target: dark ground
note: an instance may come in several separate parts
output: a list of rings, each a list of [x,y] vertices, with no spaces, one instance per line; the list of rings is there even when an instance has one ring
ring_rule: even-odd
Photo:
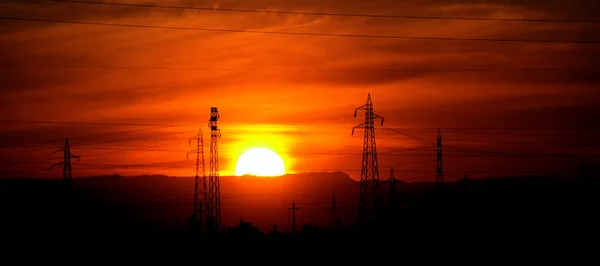
[[[378,223],[362,231],[352,228],[331,230],[321,225],[298,225],[297,235],[263,232],[249,225],[231,227],[217,238],[220,243],[241,243],[245,241],[275,241],[279,243],[312,243],[316,245],[330,243],[344,244],[357,243],[358,239],[371,239],[376,246],[397,245],[426,245],[456,248],[465,245],[503,247],[528,246],[538,248],[544,246],[570,246],[594,243],[598,235],[598,221],[599,184],[596,180],[570,181],[538,177],[523,178],[506,178],[463,181],[445,184],[443,188],[435,190],[432,184],[400,184],[393,207],[387,207],[382,213]],[[87,190],[78,190],[76,184],[71,187],[57,180],[3,180],[1,188],[1,234],[4,241],[33,241],[54,239],[58,242],[67,241],[71,243],[108,243],[118,244],[139,242],[169,245],[188,241],[197,238],[184,231],[160,224],[149,223],[139,212],[135,204],[107,201],[103,197]],[[386,206],[390,206],[387,197],[384,201]]]

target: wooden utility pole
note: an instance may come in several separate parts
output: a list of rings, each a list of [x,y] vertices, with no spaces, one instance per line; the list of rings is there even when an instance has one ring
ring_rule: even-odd
[[[292,207],[289,209],[292,210],[292,233],[295,233],[296,229],[296,210],[300,209],[296,207],[296,202],[292,203]]]

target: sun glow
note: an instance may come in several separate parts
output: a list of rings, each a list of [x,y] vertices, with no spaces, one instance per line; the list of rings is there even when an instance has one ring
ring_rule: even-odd
[[[280,176],[285,174],[285,166],[282,158],[278,154],[271,150],[266,148],[254,148],[245,152],[238,158],[235,171],[237,176],[249,175],[262,176]]]

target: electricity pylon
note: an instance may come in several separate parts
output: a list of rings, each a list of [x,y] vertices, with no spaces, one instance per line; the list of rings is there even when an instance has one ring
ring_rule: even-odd
[[[211,114],[208,125],[211,131],[210,146],[210,165],[208,185],[208,190],[206,202],[206,225],[208,230],[215,231],[220,231],[222,223],[221,219],[220,198],[219,162],[218,140],[221,136],[220,130],[217,125],[217,123],[220,117],[217,107],[211,107]]]
[[[442,137],[440,129],[438,129],[437,139],[436,160],[436,185],[442,185],[444,182],[444,177],[442,159]]]
[[[375,138],[374,119],[381,119],[381,125],[383,125],[383,117],[378,115],[373,112],[373,104],[369,92],[366,104],[356,109],[354,113],[355,118],[358,110],[365,110],[365,123],[355,126],[352,130],[352,136],[356,128],[364,128],[364,139],[360,185],[359,206],[358,215],[359,223],[363,223],[368,220],[372,219],[380,205],[381,201],[378,165]]]
[[[72,166],[71,159],[77,159],[74,163],[78,162],[80,158],[80,156],[75,155],[71,153],[69,139],[67,138],[66,137],[64,146],[58,149],[51,154],[61,151],[63,152],[63,161],[58,163],[53,164],[50,168],[51,168],[57,165],[63,165],[63,175],[62,180],[65,182],[71,182],[72,180]]]
[[[189,222],[190,222],[190,225],[194,231],[197,229],[202,230],[203,225],[202,221],[203,219],[203,208],[202,203],[206,201],[206,176],[204,156],[203,135],[200,127],[197,135],[189,139],[189,145],[191,145],[191,141],[194,140],[197,142],[197,148],[187,154],[189,157],[189,153],[196,153],[196,164],[194,182],[193,208],[193,212]],[[203,196],[202,201],[199,197],[199,187],[201,181],[202,183],[202,190]],[[200,181],[200,164],[202,167],[202,176]]]

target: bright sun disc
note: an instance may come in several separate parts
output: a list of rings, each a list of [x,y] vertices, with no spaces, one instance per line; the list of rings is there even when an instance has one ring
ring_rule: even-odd
[[[238,158],[235,171],[237,176],[249,175],[262,176],[280,176],[285,174],[285,168],[283,160],[278,154],[271,150],[266,148],[254,148],[245,152]]]

